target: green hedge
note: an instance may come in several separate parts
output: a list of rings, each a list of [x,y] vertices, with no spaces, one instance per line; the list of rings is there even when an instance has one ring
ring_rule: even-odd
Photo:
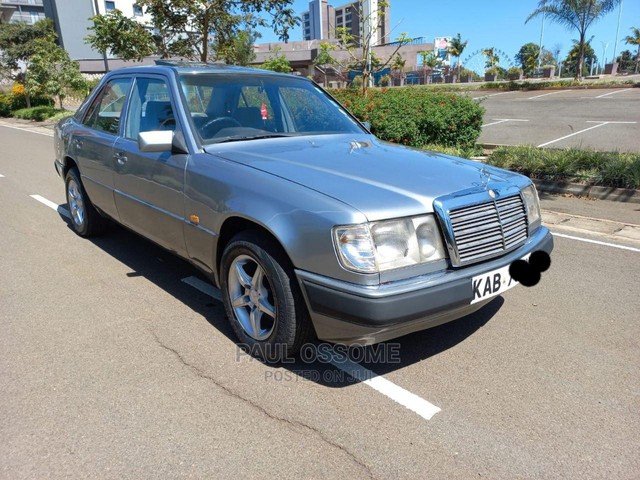
[[[518,147],[501,147],[495,150],[488,159],[486,163],[521,173],[530,177],[544,180],[569,181],[601,186],[636,189],[640,188],[640,154],[635,153],[603,152],[573,149],[561,150],[541,149],[530,146],[520,146]]]
[[[54,107],[50,106],[36,106],[38,107],[26,108],[22,109],[12,112],[13,116],[16,118],[27,120],[42,121],[54,116],[58,111]]]
[[[14,111],[26,108],[26,99],[25,95],[16,95],[9,93],[0,93],[0,117],[10,117]],[[45,97],[32,97],[30,99],[32,107],[43,106],[52,106],[54,102],[50,99]]]
[[[359,89],[332,89],[328,91],[355,116],[362,121],[370,121],[372,133],[384,140],[415,147],[422,148],[430,144],[435,144],[450,147],[472,147],[480,135],[484,112],[484,108],[469,98],[450,93],[431,92],[424,88],[408,87],[396,87],[388,89],[369,89],[364,97]]]

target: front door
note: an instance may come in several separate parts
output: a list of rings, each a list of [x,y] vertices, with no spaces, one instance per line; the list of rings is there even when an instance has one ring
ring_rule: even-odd
[[[115,200],[120,220],[123,224],[163,246],[184,256],[186,252],[184,237],[184,172],[188,156],[183,154],[173,154],[169,151],[163,152],[141,152],[138,147],[137,139],[140,132],[161,130],[175,130],[180,127],[174,113],[174,106],[166,80],[159,76],[141,76],[136,78],[132,87],[126,121],[122,136],[118,138],[114,146],[115,171],[114,186]]]
[[[79,164],[82,181],[88,196],[93,204],[112,217],[118,219],[113,192],[114,183],[113,164],[113,148],[120,129],[120,123],[127,93],[131,83],[131,77],[113,79],[108,82],[94,100],[88,110],[82,122],[86,128],[79,128],[71,135],[71,149]]]

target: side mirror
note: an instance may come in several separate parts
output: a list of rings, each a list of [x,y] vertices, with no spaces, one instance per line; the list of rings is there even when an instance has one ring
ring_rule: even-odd
[[[170,130],[160,130],[154,131],[140,132],[138,136],[138,147],[141,152],[159,152],[172,151],[174,132]]]

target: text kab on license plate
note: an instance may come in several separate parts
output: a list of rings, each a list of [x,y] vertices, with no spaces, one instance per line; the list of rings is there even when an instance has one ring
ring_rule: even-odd
[[[472,277],[471,285],[473,297],[470,305],[478,302],[498,295],[513,287],[519,283],[510,276],[509,271],[510,264],[503,267],[484,274]],[[522,259],[527,260],[529,255]]]

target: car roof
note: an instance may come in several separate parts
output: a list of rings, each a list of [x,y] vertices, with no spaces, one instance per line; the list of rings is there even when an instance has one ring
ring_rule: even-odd
[[[281,73],[263,69],[237,66],[220,63],[187,62],[183,61],[172,61],[156,60],[156,65],[137,66],[127,67],[111,71],[110,74],[125,73],[164,73],[171,71],[181,74],[193,74],[210,73],[219,74],[230,73],[234,74],[269,75],[290,77],[290,74]]]

